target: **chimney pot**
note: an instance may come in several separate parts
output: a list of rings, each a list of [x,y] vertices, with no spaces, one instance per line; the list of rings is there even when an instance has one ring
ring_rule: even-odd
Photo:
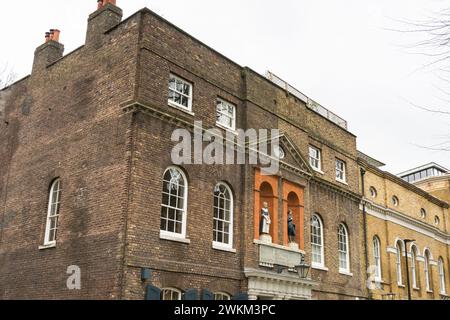
[[[45,42],[47,43],[50,39],[50,32],[46,32],[45,35]]]

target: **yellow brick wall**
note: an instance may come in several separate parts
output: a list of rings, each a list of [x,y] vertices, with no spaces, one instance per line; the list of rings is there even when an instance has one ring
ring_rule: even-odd
[[[367,171],[365,177],[365,188],[366,198],[368,202],[367,227],[368,251],[369,265],[374,265],[373,238],[378,235],[381,243],[382,286],[378,289],[371,290],[374,299],[382,299],[383,295],[391,292],[395,294],[396,299],[407,299],[406,272],[404,252],[402,252],[402,269],[403,286],[397,285],[396,254],[388,251],[394,250],[398,239],[414,239],[417,247],[419,261],[423,257],[425,248],[429,249],[432,255],[431,276],[433,292],[427,292],[425,283],[424,262],[416,261],[416,270],[418,289],[412,289],[412,299],[441,299],[438,268],[438,258],[442,257],[444,264],[446,293],[450,294],[450,274],[449,270],[450,260],[450,252],[448,243],[437,240],[434,236],[445,237],[449,235],[446,226],[449,212],[447,208],[434,203],[417,193],[403,186],[395,181],[374,171]],[[369,187],[375,187],[377,191],[377,197],[371,197]],[[391,199],[394,194],[399,200],[399,206],[394,206]],[[420,213],[421,207],[427,211],[427,217],[422,219]],[[440,217],[441,224],[436,226],[433,219],[436,215]],[[397,215],[409,217],[405,219],[392,221]],[[376,204],[379,210],[374,210],[370,203]],[[411,259],[409,259],[409,273],[411,278]],[[412,244],[408,244],[407,248],[409,253]],[[411,289],[413,282],[410,278]],[[406,219],[408,223],[404,224]]]

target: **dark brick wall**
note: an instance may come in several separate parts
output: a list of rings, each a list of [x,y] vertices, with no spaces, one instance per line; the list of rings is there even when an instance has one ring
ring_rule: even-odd
[[[0,213],[2,220],[0,251],[0,299],[42,298],[47,299],[61,298],[112,299],[120,297],[121,275],[124,235],[124,216],[127,195],[126,176],[127,161],[125,152],[130,116],[121,114],[120,104],[133,98],[134,90],[134,75],[136,63],[137,29],[135,20],[131,19],[104,36],[105,43],[99,49],[83,47],[48,67],[34,70],[32,76],[12,88],[13,93],[6,105],[6,119],[10,125],[1,124],[1,205]],[[43,243],[49,185],[55,177],[60,177],[62,182],[62,193],[57,248],[45,250],[38,249]],[[81,269],[81,291],[70,291],[66,289],[67,269],[71,265],[78,265]]]

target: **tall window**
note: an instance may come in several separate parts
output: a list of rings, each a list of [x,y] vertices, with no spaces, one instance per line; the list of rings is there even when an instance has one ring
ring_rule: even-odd
[[[169,94],[168,103],[173,106],[188,110],[188,111],[192,111],[192,84],[170,73],[169,86]]]
[[[323,226],[321,218],[317,215],[315,213],[312,217],[311,228],[311,234],[312,256],[312,262],[313,266],[320,267],[324,267],[324,251]]]
[[[336,179],[337,181],[346,182],[346,165],[344,161],[337,159],[336,160]]]
[[[319,171],[321,170],[321,150],[315,147],[311,146],[309,148],[309,161],[312,168]]]
[[[161,291],[161,300],[181,300],[182,296],[182,294],[180,290],[171,288],[166,288]]]
[[[339,263],[339,270],[342,272],[348,272],[350,271],[349,262],[349,244],[348,233],[347,229],[344,224],[340,224],[338,230],[338,241]]]
[[[44,245],[52,245],[56,243],[58,224],[59,211],[61,191],[61,180],[56,178],[51,185],[49,193],[49,198],[47,216],[45,234]]]
[[[439,277],[440,289],[440,293],[446,295],[445,276],[444,262],[441,256],[438,261]]]
[[[400,241],[397,241],[396,248],[396,264],[397,280],[397,284],[399,285],[403,285],[402,272],[402,246]]]
[[[233,198],[232,193],[230,189],[225,183],[220,183],[215,186],[214,191],[214,208],[213,231],[213,237],[215,245],[230,247],[231,248],[233,244]]]
[[[221,99],[217,99],[216,108],[216,118],[217,124],[224,127],[233,130],[237,129],[236,128],[236,109],[235,105],[232,104]]]
[[[375,270],[375,280],[380,281],[381,281],[382,277],[381,266],[381,251],[380,249],[381,247],[379,238],[376,235],[373,239],[373,251]]]
[[[161,216],[161,235],[168,235],[182,237],[186,237],[186,219],[187,203],[188,187],[187,180],[183,172],[179,169],[175,167],[170,167],[165,171],[163,181]]]
[[[432,291],[431,277],[430,274],[430,259],[431,255],[428,249],[426,249],[424,255],[424,270],[425,276],[426,290],[428,291]]]
[[[415,245],[412,245],[410,254],[411,256],[411,268],[412,284],[413,288],[418,288],[417,273],[416,256],[417,258],[417,249]]]

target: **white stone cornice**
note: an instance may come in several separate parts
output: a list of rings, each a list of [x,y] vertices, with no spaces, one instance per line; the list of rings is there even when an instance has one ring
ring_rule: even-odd
[[[445,244],[450,245],[450,235],[447,234],[434,227],[420,221],[418,221],[406,215],[391,209],[383,207],[374,203],[367,199],[364,199],[364,203],[366,204],[366,212],[370,215],[385,221],[388,221],[401,226],[409,229],[421,234],[429,237],[435,240]],[[362,203],[360,206],[362,212]]]

